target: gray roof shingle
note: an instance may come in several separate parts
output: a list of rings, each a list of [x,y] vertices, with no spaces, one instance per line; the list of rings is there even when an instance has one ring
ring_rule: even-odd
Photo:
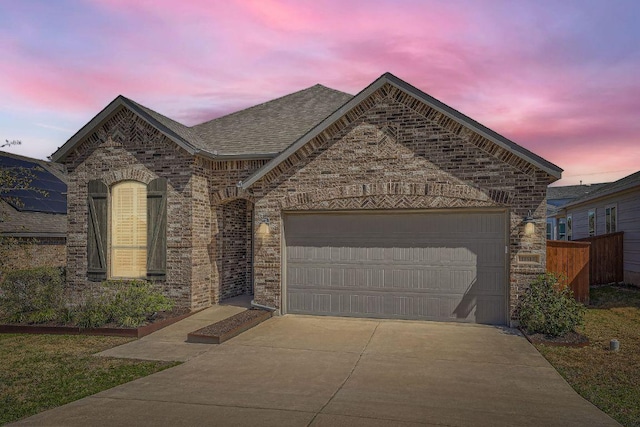
[[[67,218],[66,214],[45,213],[41,212],[21,211],[16,209],[0,197],[0,234],[7,236],[25,236],[42,237],[49,236],[56,237],[65,235],[67,228]],[[5,152],[0,152],[0,156],[22,160],[35,163],[51,173],[66,184],[67,182],[67,177],[61,165],[38,159],[27,157]],[[35,183],[31,185],[37,189]]]
[[[586,195],[592,193],[596,191],[603,186],[607,185],[609,183],[596,183],[598,184],[582,185],[559,186],[553,187],[547,187],[547,200],[566,199],[575,199]]]
[[[564,206],[575,205],[590,200],[610,195],[636,187],[640,186],[640,171],[639,171],[620,179],[620,180],[603,185],[596,190],[574,200]]]
[[[317,84],[308,88],[195,126],[191,128],[199,137],[198,148],[217,155],[262,154],[277,154],[301,137],[353,97],[349,94]]]

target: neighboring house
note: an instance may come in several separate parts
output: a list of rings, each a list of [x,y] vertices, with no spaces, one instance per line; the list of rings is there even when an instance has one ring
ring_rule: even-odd
[[[566,217],[562,214],[561,207],[566,204],[572,201],[585,196],[592,192],[609,183],[599,183],[597,184],[562,186],[550,186],[547,190],[547,215],[546,234],[548,240],[567,240],[566,229]]]
[[[592,236],[596,236],[620,231],[624,232],[623,247],[624,281],[627,283],[640,284],[640,171],[616,181],[600,186],[596,189],[562,206],[556,213],[558,218],[565,218],[567,223],[567,240],[574,240]]]
[[[3,264],[5,268],[18,269],[36,266],[64,266],[66,255],[65,245],[67,224],[66,211],[66,191],[65,174],[61,165],[0,151],[0,169],[2,169],[2,178],[0,182],[0,243],[2,247]],[[29,184],[27,188],[21,188],[25,183]]]
[[[319,85],[189,128],[120,95],[52,155],[54,160],[65,165],[69,173],[68,282],[77,293],[92,292],[94,283],[109,278],[149,278],[180,305],[195,310],[243,293],[253,294],[255,303],[285,313],[455,321],[506,324],[515,319],[517,298],[535,277],[545,271],[546,243],[544,230],[547,186],[561,177],[561,169],[387,72],[355,96]]]

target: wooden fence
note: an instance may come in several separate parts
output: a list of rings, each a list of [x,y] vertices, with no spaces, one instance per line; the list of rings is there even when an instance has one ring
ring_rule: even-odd
[[[623,259],[623,232],[619,232],[575,240],[578,242],[586,242],[590,243],[590,284],[595,285],[616,282],[621,282],[624,280]]]
[[[585,304],[589,304],[590,264],[590,248],[591,244],[587,242],[580,242],[547,240],[547,272],[554,273],[566,279],[566,284],[572,289],[575,299]]]

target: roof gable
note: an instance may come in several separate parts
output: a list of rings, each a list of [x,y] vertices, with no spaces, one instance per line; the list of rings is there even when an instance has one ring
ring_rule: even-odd
[[[463,127],[472,131],[477,135],[477,145],[484,145],[483,139],[491,142],[504,151],[500,154],[497,149],[493,149],[492,155],[501,155],[504,160],[514,164],[523,162],[542,170],[558,180],[561,176],[562,169],[477,122],[389,73],[385,73],[366,88],[296,141],[245,181],[239,184],[243,189],[247,189],[274,170],[308,143],[317,137],[323,137],[325,132],[345,117],[357,116],[363,108],[362,104],[372,95],[387,84],[412,97],[427,109],[431,109],[441,114],[444,118],[449,119],[445,125],[453,131],[460,133]]]
[[[51,156],[52,160],[58,162],[62,161],[70,151],[86,137],[121,109],[126,108],[133,112],[141,118],[157,129],[171,140],[191,154],[196,154],[199,150],[193,145],[193,141],[198,137],[190,132],[189,128],[162,115],[127,98],[120,95],[95,116]]]
[[[191,127],[186,126],[132,100],[120,95],[85,125],[51,156],[54,161],[61,161],[81,141],[122,108],[126,108],[133,112],[188,152],[216,158],[233,157],[247,158],[256,157],[273,157],[307,132],[353,96],[318,84],[309,88]]]

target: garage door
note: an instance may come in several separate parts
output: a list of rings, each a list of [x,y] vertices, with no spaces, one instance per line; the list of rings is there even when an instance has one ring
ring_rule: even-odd
[[[321,213],[287,214],[284,219],[286,265],[285,270],[287,313],[323,315],[470,322],[493,324],[506,324],[506,214],[502,212],[462,211],[436,211],[428,213]]]

